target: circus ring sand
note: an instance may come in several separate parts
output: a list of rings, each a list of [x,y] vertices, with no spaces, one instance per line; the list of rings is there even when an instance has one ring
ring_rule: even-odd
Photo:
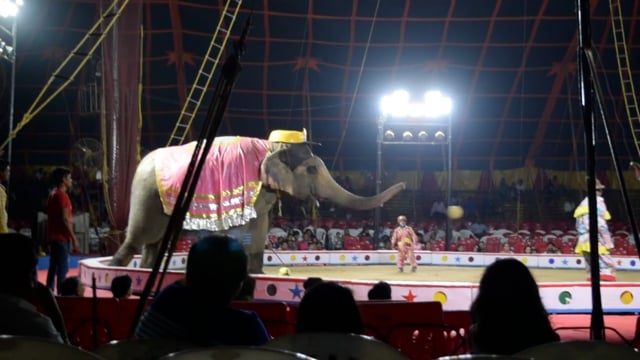
[[[451,252],[416,252],[419,266],[417,273],[405,272],[399,273],[395,265],[395,251],[299,251],[283,252],[266,252],[264,258],[266,275],[256,275],[256,299],[298,302],[303,294],[303,281],[312,276],[336,281],[351,288],[357,300],[366,300],[368,291],[375,282],[382,280],[390,282],[394,300],[415,301],[441,301],[445,310],[468,310],[472,300],[476,296],[478,282],[485,267],[506,254]],[[518,259],[529,267],[539,284],[542,298],[550,313],[589,313],[591,308],[590,284],[585,281],[586,276],[582,258],[574,255],[556,254],[524,255],[508,255]],[[601,289],[604,312],[640,313],[640,259],[630,256],[614,257],[618,267],[618,282],[602,283]],[[79,263],[79,274],[84,284],[91,284],[94,275],[98,289],[109,289],[112,277],[128,273],[133,279],[134,292],[141,292],[149,275],[150,270],[138,268],[139,257],[134,258],[128,267],[108,267],[110,257],[83,259]],[[176,253],[172,259],[163,286],[183,277],[187,253]],[[283,266],[290,267],[292,276],[280,276],[277,271]]]

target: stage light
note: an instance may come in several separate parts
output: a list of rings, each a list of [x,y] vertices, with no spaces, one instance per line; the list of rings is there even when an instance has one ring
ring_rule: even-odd
[[[15,51],[13,47],[8,45],[3,41],[0,40],[0,57],[4,58],[12,62],[15,60]]]
[[[441,91],[430,91],[425,93],[422,102],[411,102],[410,94],[404,90],[397,90],[390,95],[382,96],[380,103],[380,110],[383,116],[421,118],[433,118],[448,115],[452,112],[452,102],[451,98],[442,95]]]
[[[442,95],[441,91],[430,91],[425,93],[424,98],[424,104],[426,104],[424,116],[429,117],[436,117],[448,115],[452,112],[452,102],[451,98]]]
[[[14,17],[18,14],[20,6],[24,4],[24,0],[0,0],[0,16],[3,17]]]
[[[386,116],[402,117],[407,115],[408,107],[410,99],[410,96],[408,92],[404,90],[396,90],[390,95],[383,96],[380,103],[380,109],[383,115]]]
[[[430,145],[441,146],[446,145],[447,178],[446,193],[447,204],[451,201],[452,175],[452,144],[451,140],[453,104],[451,98],[445,96],[439,91],[429,91],[423,94],[415,94],[413,100],[408,92],[404,90],[397,90],[389,94],[381,97],[379,105],[380,116],[376,118],[378,129],[377,137],[376,194],[380,194],[383,175],[382,156],[384,144],[393,145],[416,145],[425,146]],[[381,211],[377,206],[374,216],[375,239],[379,237],[379,229],[381,222]],[[402,134],[401,141],[394,141],[394,133],[384,127],[387,122],[394,123],[394,128]],[[445,244],[449,247],[452,236],[450,217],[447,217]],[[417,134],[417,138],[422,143],[414,142],[414,134],[406,129],[413,129]],[[443,130],[432,133],[439,128]],[[400,118],[395,121],[390,118]]]
[[[8,60],[12,63],[15,59],[15,51],[13,47],[6,44],[4,41],[0,40],[0,57]]]

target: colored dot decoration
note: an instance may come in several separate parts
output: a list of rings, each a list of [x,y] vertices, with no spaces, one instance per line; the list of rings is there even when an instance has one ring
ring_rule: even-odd
[[[364,259],[366,260],[364,261],[369,261],[370,260],[370,256],[369,255],[365,255]]]
[[[521,259],[521,262],[526,265],[528,262],[528,258],[524,257]]]
[[[339,260],[341,261],[345,261],[346,260],[346,256],[343,254],[339,256]]]
[[[442,256],[442,260],[443,262],[447,262],[448,261],[448,257],[449,256],[446,255]]]
[[[627,305],[631,304],[634,298],[633,294],[629,291],[623,291],[620,296],[620,300],[623,304]]]
[[[578,259],[580,258],[576,259],[576,264],[581,265],[582,263],[582,259]]]
[[[549,260],[548,258],[548,263],[553,265],[555,263],[555,259],[551,258]]]
[[[561,304],[566,305],[570,304],[570,303],[572,299],[572,295],[570,292],[566,291],[562,291],[559,295],[558,299]]]
[[[268,256],[267,257],[267,261],[271,262],[273,259],[274,258],[270,255]]]
[[[416,255],[416,260],[419,261],[422,259],[421,255],[417,254],[419,255]]]
[[[631,260],[629,264],[631,265],[629,266],[635,267],[637,263],[636,264],[636,260]]]
[[[184,265],[186,264],[186,258],[183,257],[181,260],[181,264]]]
[[[390,259],[391,261],[395,261],[396,260],[396,256],[392,254],[391,256],[390,254]]]
[[[322,258],[318,255],[317,255],[313,258],[317,261],[318,261]]]
[[[444,292],[440,291],[436,291],[438,292],[435,292],[433,297],[434,301],[437,301],[444,305],[447,301],[447,296]]]
[[[469,262],[471,263],[475,260],[473,256],[469,256],[468,258],[468,262]]]
[[[268,284],[266,288],[266,293],[270,296],[275,296],[277,293],[277,287],[273,284]]]
[[[297,259],[296,255],[291,255],[290,258],[291,261],[295,261]]]

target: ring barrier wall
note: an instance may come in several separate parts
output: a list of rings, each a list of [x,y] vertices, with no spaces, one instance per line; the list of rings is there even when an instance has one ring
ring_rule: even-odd
[[[455,271],[456,267],[484,267],[501,258],[510,257],[517,258],[529,267],[566,270],[575,269],[584,269],[584,263],[581,257],[575,255],[559,254],[501,254],[450,252],[436,252],[416,251],[419,265],[451,265],[451,271]],[[477,292],[477,282],[428,282],[411,280],[414,274],[406,272],[406,281],[388,281],[392,287],[393,300],[404,301],[440,301],[445,311],[468,310]],[[366,273],[366,265],[387,265],[395,267],[396,255],[395,251],[280,251],[265,253],[265,266],[352,265]],[[589,282],[545,282],[539,284],[542,299],[548,311],[552,313],[585,313],[591,311],[591,292]],[[116,276],[126,274],[132,276],[134,292],[141,292],[151,270],[138,268],[140,256],[136,256],[127,267],[108,267],[110,257],[84,259],[79,262],[79,275],[84,284],[90,285],[94,275],[98,289],[109,289],[111,280]],[[295,277],[295,267],[290,276],[256,275],[255,299],[298,302],[304,294],[303,283],[306,277]],[[640,282],[603,282],[601,286],[603,305],[605,312],[640,312]],[[163,286],[183,277],[187,258],[187,253],[176,253],[172,259]],[[356,300],[366,300],[368,291],[376,281],[370,280],[349,280],[325,278],[327,280],[334,280],[352,289]],[[631,256],[616,256],[615,260],[619,270],[626,271],[640,271],[640,260]],[[429,266],[418,268],[418,272],[429,272]]]

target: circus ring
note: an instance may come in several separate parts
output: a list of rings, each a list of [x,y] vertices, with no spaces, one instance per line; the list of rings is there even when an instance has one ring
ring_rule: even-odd
[[[368,290],[376,281],[384,280],[390,282],[394,300],[415,301],[441,301],[445,311],[468,310],[476,294],[479,280],[485,267],[497,259],[507,257],[503,254],[416,251],[419,267],[416,273],[407,272],[399,273],[395,267],[396,253],[391,251],[280,251],[264,253],[265,275],[256,275],[255,299],[298,302],[303,294],[303,282],[307,277],[314,276],[336,281],[351,288],[357,300],[366,300]],[[586,275],[582,258],[574,255],[560,254],[540,254],[530,255],[507,255],[518,259],[529,267],[539,283],[542,299],[550,313],[591,313],[591,301],[590,284],[584,280]],[[640,313],[640,260],[631,256],[614,256],[618,269],[618,282],[602,282],[601,290],[604,310],[610,313]],[[91,284],[94,275],[98,289],[109,289],[112,277],[128,273],[132,277],[134,292],[141,292],[149,275],[149,270],[139,268],[139,255],[126,267],[112,267],[108,265],[110,257],[84,259],[79,262],[79,275],[84,284]],[[187,253],[176,253],[172,259],[163,285],[167,285],[183,276],[187,258]],[[291,269],[292,276],[278,276],[278,269],[284,265]]]

